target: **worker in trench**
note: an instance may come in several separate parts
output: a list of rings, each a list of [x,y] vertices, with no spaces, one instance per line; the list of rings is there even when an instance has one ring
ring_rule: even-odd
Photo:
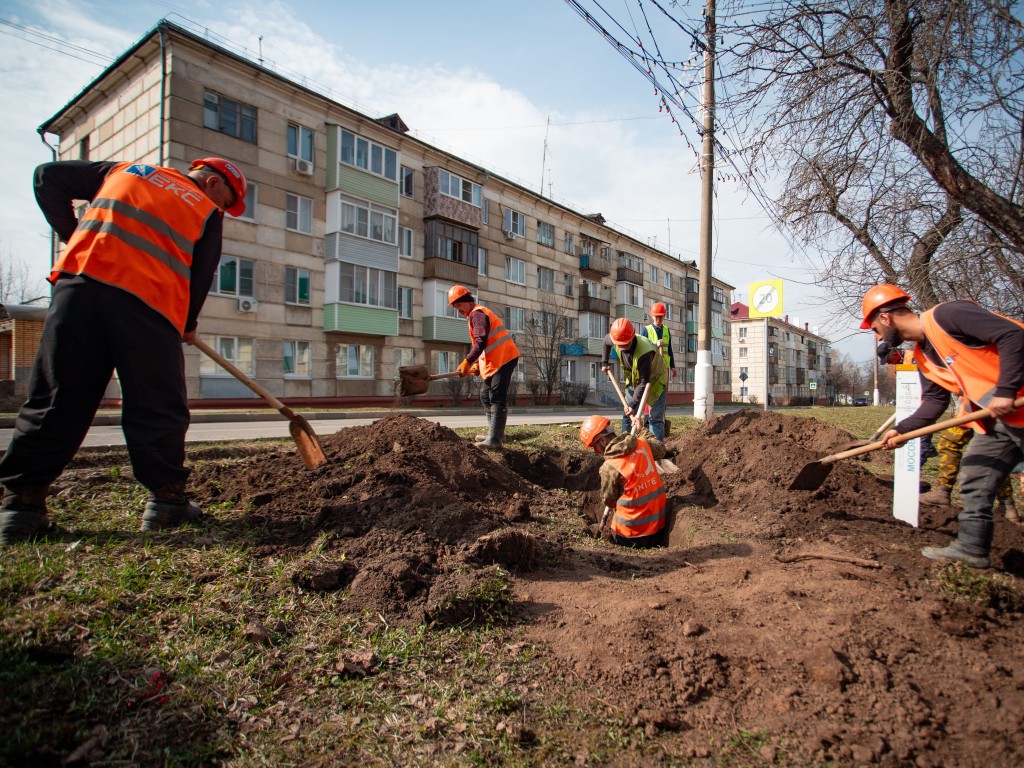
[[[583,421],[579,435],[585,447],[606,459],[599,470],[602,510],[585,510],[590,532],[594,537],[603,537],[618,545],[636,548],[667,546],[667,499],[665,486],[657,470],[655,462],[665,457],[665,446],[648,430],[641,427],[639,414],[630,419],[637,434],[626,432],[616,436],[608,418],[593,414]]]

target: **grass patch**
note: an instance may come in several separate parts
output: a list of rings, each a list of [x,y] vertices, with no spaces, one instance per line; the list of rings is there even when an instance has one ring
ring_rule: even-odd
[[[989,574],[978,572],[961,563],[957,562],[934,568],[929,578],[937,591],[954,601],[967,601],[995,611],[997,613],[1019,613],[1024,611],[1024,595],[1016,588],[1012,577],[1001,573]]]

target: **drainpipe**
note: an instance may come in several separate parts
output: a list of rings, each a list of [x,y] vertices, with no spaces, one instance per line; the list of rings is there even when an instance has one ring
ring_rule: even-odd
[[[158,140],[159,144],[158,161],[158,166],[165,166],[164,144],[165,107],[166,85],[167,70],[166,63],[166,40],[164,27],[161,25],[159,30],[161,58],[161,75],[160,98]]]
[[[50,243],[50,262],[51,272],[56,260],[56,250],[57,244],[55,235],[51,230]],[[44,132],[41,127],[38,131],[41,141],[51,152],[52,161],[57,161],[57,149],[51,145],[46,141]],[[51,294],[52,292],[52,285],[51,287]]]

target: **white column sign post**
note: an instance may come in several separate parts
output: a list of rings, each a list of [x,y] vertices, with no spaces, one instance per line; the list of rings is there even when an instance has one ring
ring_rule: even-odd
[[[895,518],[907,522],[915,527],[919,526],[920,458],[920,438],[916,438],[900,445],[894,452],[894,473],[893,514]],[[898,422],[912,414],[920,404],[921,392],[920,381],[916,366],[900,366],[896,368],[896,421]]]

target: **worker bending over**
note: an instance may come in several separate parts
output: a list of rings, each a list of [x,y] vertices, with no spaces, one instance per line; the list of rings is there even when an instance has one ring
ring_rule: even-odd
[[[628,432],[616,436],[608,418],[598,415],[593,415],[584,420],[579,431],[583,445],[605,459],[599,471],[602,499],[606,510],[610,510],[610,529],[614,543],[624,546],[642,548],[666,545],[666,489],[654,463],[665,456],[664,445],[650,431],[640,428],[638,436]],[[597,537],[602,535],[605,521],[604,516],[590,528]]]

